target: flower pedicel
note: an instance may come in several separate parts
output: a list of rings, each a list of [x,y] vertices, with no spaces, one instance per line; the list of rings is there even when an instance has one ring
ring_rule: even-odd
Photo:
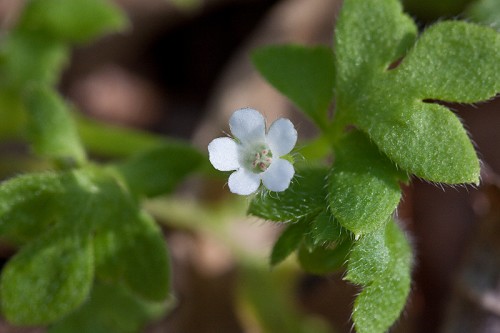
[[[289,153],[295,145],[297,140],[297,132],[290,120],[283,118],[278,119],[271,124],[267,133],[265,120],[261,113],[251,108],[243,108],[234,112],[229,121],[230,129],[234,138],[225,137],[214,139],[208,146],[209,160],[216,169],[222,171],[235,171],[229,176],[228,185],[231,192],[241,195],[248,195],[254,192],[259,188],[261,180],[266,188],[272,191],[281,192],[288,188],[295,172],[292,164],[281,157]]]

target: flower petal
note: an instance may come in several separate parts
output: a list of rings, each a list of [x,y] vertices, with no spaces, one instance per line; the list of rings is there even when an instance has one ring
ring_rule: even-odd
[[[280,192],[285,190],[289,187],[291,179],[293,178],[295,172],[293,166],[289,161],[282,159],[275,159],[264,173],[262,173],[262,177],[263,183],[265,187],[272,191]]]
[[[238,145],[233,139],[225,137],[217,138],[210,142],[208,146],[209,155],[209,159],[212,164],[217,170],[224,171],[229,171],[238,169],[240,165],[238,161]]]
[[[274,157],[280,157],[288,153],[292,150],[296,143],[297,139],[297,132],[294,126],[290,120],[284,118],[280,118],[273,122],[270,127],[266,137],[266,141]]]
[[[265,138],[265,120],[261,113],[253,109],[249,108],[244,108],[238,110],[234,112],[229,121],[230,128],[233,135],[240,140],[243,144],[248,143],[260,142],[264,142]]]
[[[256,191],[260,184],[260,175],[247,170],[242,168],[235,172],[230,175],[228,182],[229,188],[231,192],[236,194],[243,195],[248,195]]]

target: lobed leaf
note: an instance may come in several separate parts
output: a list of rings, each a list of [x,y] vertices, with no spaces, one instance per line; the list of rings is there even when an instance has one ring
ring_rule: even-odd
[[[151,197],[171,192],[180,181],[199,168],[204,160],[203,155],[193,147],[187,144],[179,142],[165,142],[164,144],[139,154],[120,164],[116,165],[116,169],[123,177],[131,191],[136,194]]]
[[[106,0],[31,0],[25,8],[17,29],[24,31],[41,33],[66,42],[86,42],[103,34],[122,30],[127,24],[127,19],[117,6]]]
[[[401,196],[401,192],[398,181],[403,178],[392,162],[379,152],[378,148],[369,141],[366,136],[358,131],[353,131],[345,136],[339,143],[336,152],[336,161],[328,179],[330,209],[340,224],[357,235],[359,235],[379,229],[384,225],[399,203]]]
[[[34,149],[39,155],[53,158],[62,163],[71,165],[80,164],[85,160],[85,153],[77,132],[76,127],[65,103],[56,92],[45,86],[36,85],[31,87],[26,93],[24,99],[28,116],[28,136]]]
[[[360,88],[369,77],[376,73],[383,73],[390,64],[402,57],[415,41],[417,29],[412,19],[408,16],[402,13],[401,4],[396,0],[375,1],[357,0],[344,1],[336,26],[334,40],[337,75],[336,86],[338,102],[342,105],[352,99],[359,98]]]
[[[412,259],[411,249],[404,235],[395,222],[388,224],[386,232],[386,244],[389,250],[390,260],[384,273],[370,284],[365,287],[354,303],[353,319],[357,333],[382,333],[387,331],[387,330],[399,316],[405,305],[410,288],[411,279],[410,275]]]
[[[90,240],[85,236],[81,236],[75,232],[70,232],[57,229],[23,248],[9,261],[3,270],[0,282],[0,289],[2,310],[5,317],[9,322],[18,325],[45,325],[73,311],[85,301],[92,285],[93,277],[93,255]]]
[[[277,222],[284,222],[297,221],[301,219],[315,217],[324,207],[326,194],[325,183],[327,172],[325,168],[306,168],[298,170],[290,186],[286,191],[278,193],[269,193],[265,192],[260,195],[255,196],[250,203],[248,213],[261,218]]]
[[[460,21],[444,21],[436,24],[425,30],[418,40],[414,47],[395,71],[397,84],[404,87],[406,92],[403,96],[422,99],[434,99],[444,101],[467,103],[472,103],[486,100],[495,96],[500,90],[500,34],[492,29]]]
[[[277,89],[292,100],[301,110],[318,123],[322,124],[326,121],[327,111],[333,97],[334,79],[334,64],[333,55],[331,49],[323,46],[307,47],[296,45],[282,45],[278,46],[269,46],[258,49],[253,53],[252,58],[254,65],[265,78]]]

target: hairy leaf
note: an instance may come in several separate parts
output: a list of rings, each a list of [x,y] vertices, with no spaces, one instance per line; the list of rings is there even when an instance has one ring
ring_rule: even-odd
[[[494,96],[500,91],[500,79],[498,73],[500,73],[500,34],[491,29],[469,23],[456,21],[445,21],[434,25],[426,30],[395,72],[396,78],[401,86],[414,98],[427,99],[434,99],[453,102],[470,103],[486,100]]]
[[[387,331],[387,330],[399,316],[405,305],[410,288],[410,284],[411,280],[410,275],[412,259],[411,249],[403,233],[395,223],[389,223],[386,233],[386,244],[389,250],[390,260],[385,271],[376,279],[370,284],[366,286],[360,295],[356,298],[354,306],[353,316],[356,332],[361,333],[382,333]]]
[[[356,240],[349,255],[348,264],[348,272],[345,279],[353,283],[367,285],[379,278],[384,274],[391,259],[388,247],[386,243],[386,230],[385,225],[378,230],[372,233],[367,234]]]
[[[479,162],[465,131],[457,118],[444,107],[423,102],[431,99],[472,103],[491,98],[500,90],[500,77],[496,74],[500,68],[500,36],[491,29],[462,22],[442,22],[426,30],[411,49],[407,51],[413,41],[414,24],[403,14],[397,0],[388,0],[377,2],[357,0],[346,0],[337,25],[335,41],[338,78],[337,83],[337,118],[354,125],[369,135],[370,139],[396,164],[408,172],[428,180],[453,184],[462,183],[477,183],[479,178]],[[391,70],[388,65],[407,53],[400,65]]]
[[[276,88],[289,98],[303,111],[314,120],[320,124],[325,123],[327,111],[333,97],[334,77],[333,55],[331,49],[322,46],[312,47],[307,47],[295,45],[281,45],[279,46],[270,46],[261,48],[253,52],[253,61],[256,67],[263,76]]]
[[[269,192],[265,192],[254,197],[251,202],[248,211],[249,214],[269,220],[279,222],[286,222],[295,221],[317,215],[323,209],[327,192],[325,186],[327,170],[323,168],[307,168],[309,169],[298,170],[290,186],[286,191],[278,193]]]
[[[339,143],[334,166],[328,180],[329,184],[329,197],[330,209],[341,225],[358,235],[373,231],[382,227],[396,208],[401,196],[401,192],[398,181],[402,176],[391,161],[385,156],[379,152],[378,148],[369,141],[364,134],[354,131],[346,135]]]
[[[87,236],[81,236],[77,233],[65,231],[60,229],[48,234],[23,248],[13,259],[8,262],[2,273],[0,287],[2,311],[7,320],[13,324],[32,325],[42,325],[47,324],[71,312],[84,302],[92,285],[93,277],[93,257],[91,245]]]

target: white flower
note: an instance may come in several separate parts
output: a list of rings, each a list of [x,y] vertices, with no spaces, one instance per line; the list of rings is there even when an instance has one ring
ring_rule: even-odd
[[[221,171],[236,171],[231,174],[228,181],[230,191],[236,194],[243,195],[251,194],[259,188],[261,179],[267,189],[278,192],[286,190],[289,186],[295,171],[292,164],[281,157],[289,153],[293,148],[297,140],[297,132],[289,119],[280,118],[273,122],[266,135],[265,119],[258,111],[245,107],[234,112],[229,121],[230,129],[235,139],[227,137],[214,139],[208,146],[209,160],[215,168]]]

